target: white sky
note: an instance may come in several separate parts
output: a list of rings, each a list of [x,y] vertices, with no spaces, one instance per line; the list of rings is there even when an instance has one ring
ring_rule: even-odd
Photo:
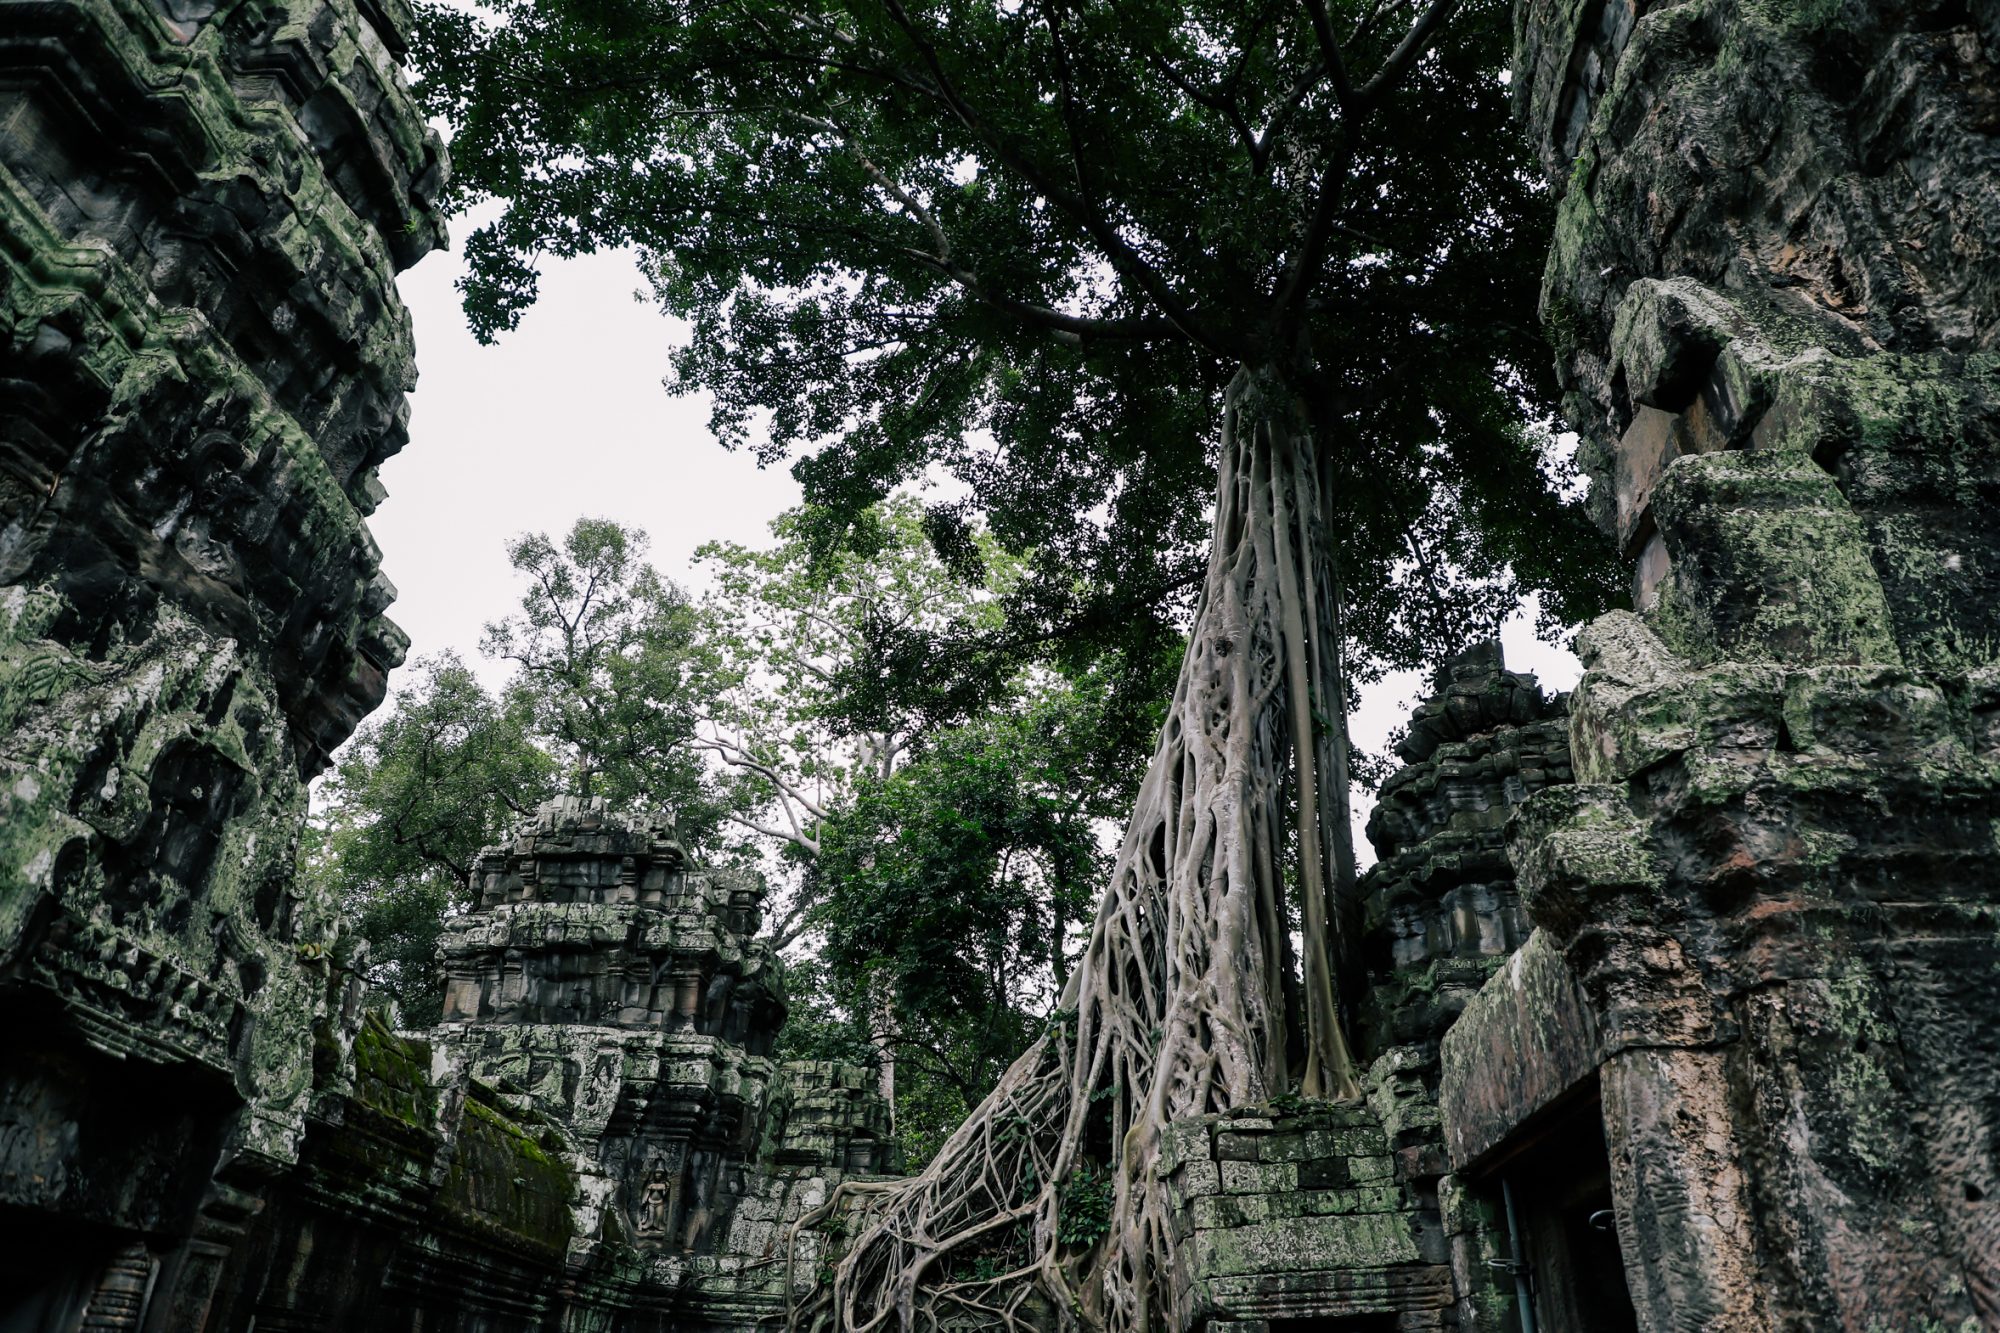
[[[412,398],[411,444],[381,469],[389,497],[369,523],[400,596],[389,614],[410,634],[412,658],[453,648],[492,685],[505,674],[477,652],[484,623],[512,612],[519,593],[501,547],[508,538],[528,531],[564,532],[578,516],[608,517],[650,532],[654,565],[677,582],[699,587],[689,563],[696,547],[712,539],[763,545],[769,520],[799,500],[799,488],[783,465],[759,470],[750,454],[725,452],[708,434],[706,400],[668,395],[661,383],[670,346],[688,333],[638,294],[644,281],[628,253],[545,263],[539,300],[515,331],[490,348],[477,345],[468,332],[453,283],[463,270],[456,251],[432,254],[399,280],[415,321],[420,382]],[[1388,679],[1369,692],[1353,727],[1356,743],[1377,750],[1426,683],[1414,674]],[[1536,671],[1547,689],[1568,689],[1580,673],[1574,656],[1534,640],[1529,618],[1517,615],[1502,635],[1509,665]]]
[[[665,575],[686,584],[695,547],[718,538],[760,545],[770,519],[799,500],[799,488],[783,466],[760,470],[750,454],[725,452],[708,434],[706,400],[670,395],[662,386],[669,347],[688,332],[636,295],[644,281],[628,254],[546,263],[539,302],[495,346],[481,347],[471,338],[453,284],[464,269],[456,252],[432,254],[398,280],[415,322],[419,384],[412,398],[411,443],[381,468],[389,497],[369,522],[400,595],[389,614],[411,635],[413,657],[453,647],[492,684],[504,674],[477,653],[483,625],[513,612],[520,593],[502,547],[510,537],[535,530],[563,534],[579,516],[606,517],[643,528],[652,535],[651,560]]]

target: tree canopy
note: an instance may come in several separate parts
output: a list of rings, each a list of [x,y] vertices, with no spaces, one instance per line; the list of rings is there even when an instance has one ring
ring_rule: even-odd
[[[807,506],[785,512],[771,522],[772,543],[757,547],[717,541],[700,547],[695,560],[714,580],[700,607],[719,663],[705,726],[697,743],[732,769],[737,779],[732,822],[809,855],[819,850],[819,824],[862,783],[891,778],[932,730],[957,720],[959,712],[924,691],[881,691],[872,679],[880,664],[879,643],[884,637],[960,634],[999,623],[993,593],[1011,581],[1013,562],[983,534],[969,534],[966,557],[947,565],[927,540],[922,507],[906,497],[894,497],[841,519],[841,541],[826,541],[826,514]]]
[[[1539,430],[1553,393],[1533,313],[1548,204],[1512,133],[1501,75],[1507,4],[1370,0],[1034,0],[811,0],[500,0],[487,18],[426,8],[418,59],[430,108],[450,121],[458,198],[498,197],[505,211],[468,238],[467,308],[481,337],[497,336],[534,300],[537,256],[639,246],[664,307],[694,326],[674,358],[674,386],[712,394],[717,435],[775,458],[793,452],[811,502],[847,516],[938,468],[971,491],[930,518],[942,552],[956,549],[975,506],[1000,544],[1034,559],[1009,599],[1007,632],[925,645],[898,658],[980,673],[994,652],[1051,642],[1086,655],[1117,645],[1149,658],[1188,614],[1202,567],[1220,396],[1239,363],[1277,364],[1313,403],[1339,467],[1333,508],[1358,664],[1410,665],[1485,629],[1532,590],[1553,622],[1572,622],[1617,596],[1614,578]]]
[[[1158,717],[1131,719],[1103,674],[1026,666],[979,688],[973,710],[950,681],[913,688],[881,674],[883,636],[979,632],[1001,624],[1001,602],[1020,564],[975,527],[960,558],[948,563],[936,553],[918,503],[898,495],[853,517],[840,544],[822,542],[824,515],[808,506],[777,517],[769,545],[710,544],[696,554],[714,581],[700,604],[718,663],[718,688],[699,741],[728,767],[726,819],[776,853],[786,894],[772,922],[776,944],[796,945],[792,985],[803,1011],[793,1046],[876,1063],[909,1161],[920,1164],[989,1089],[1060,991],[1102,870],[1101,825],[1127,809]],[[1157,689],[1170,683],[1171,663],[1161,659]]]
[[[508,701],[526,712],[529,730],[562,762],[565,792],[582,797],[600,796],[617,806],[658,808],[674,815],[685,838],[704,842],[719,816],[693,736],[713,691],[714,656],[700,630],[700,617],[687,595],[643,560],[648,535],[606,519],[580,518],[559,543],[538,532],[508,543],[507,557],[524,584],[519,614],[488,624],[482,648],[488,656],[515,664]]]

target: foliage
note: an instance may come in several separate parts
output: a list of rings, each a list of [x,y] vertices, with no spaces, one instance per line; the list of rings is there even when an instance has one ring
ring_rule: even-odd
[[[419,1026],[436,1021],[442,996],[435,965],[435,945],[446,912],[463,909],[471,864],[481,848],[499,840],[509,824],[556,791],[556,764],[529,740],[530,719],[519,698],[494,699],[459,659],[448,653],[415,662],[389,710],[360,728],[320,791],[302,872],[324,878],[372,948],[370,979],[396,1001],[405,1022]]]
[[[827,902],[828,961],[856,972],[872,961],[893,961],[909,1008],[936,1013],[961,1011],[990,989],[1005,990],[1010,958],[1046,968],[1044,1000],[1051,999],[1067,976],[1067,928],[1088,912],[1107,862],[1082,793],[1081,759],[1089,751],[1090,703],[1071,687],[1051,686],[1016,712],[1000,712],[937,737],[893,779],[866,787],[830,825],[816,870]]]
[[[939,559],[926,535],[924,510],[900,496],[845,518],[839,531],[828,532],[828,514],[809,506],[784,513],[771,523],[773,543],[758,550],[722,541],[701,546],[696,557],[714,579],[701,607],[717,663],[707,721],[698,742],[732,769],[731,822],[811,856],[819,850],[821,822],[862,783],[885,781],[901,767],[925,733],[950,719],[922,692],[904,691],[857,711],[850,682],[871,669],[874,643],[886,634],[917,634],[998,623],[992,592],[1005,588],[1015,565],[982,534],[968,534],[965,552],[954,567]]]
[[[565,791],[582,797],[601,796],[615,807],[647,806],[675,814],[684,838],[700,844],[718,819],[701,757],[692,742],[713,686],[714,658],[701,633],[700,617],[687,595],[643,561],[647,535],[608,520],[583,518],[559,543],[540,533],[510,541],[507,556],[526,584],[518,615],[487,625],[483,652],[516,665],[507,700],[526,715],[532,735],[561,759]]]
[[[1156,752],[1061,1009],[1076,1016],[1037,1037],[915,1183],[885,1201],[842,1260],[815,1316],[842,1328],[1020,1317],[1035,1290],[1059,1320],[1134,1332],[1177,1322],[1169,1218],[1154,1168],[1166,1122],[1280,1094],[1359,1095],[1335,1000],[1330,907],[1352,882],[1345,717],[1360,679],[1487,634],[1528,589],[1563,621],[1616,597],[1612,563],[1571,498],[1541,430],[1554,399],[1533,318],[1548,200],[1507,121],[1504,0],[576,0],[499,0],[490,19],[426,9],[422,53],[431,108],[454,125],[461,200],[495,194],[505,210],[469,240],[468,310],[483,337],[509,325],[534,296],[534,257],[638,245],[664,308],[694,325],[674,364],[678,387],[711,393],[717,433],[797,460],[809,502],[839,525],[903,484],[943,470],[974,498],[926,515],[940,560],[962,560],[974,519],[1025,563],[999,626],[883,629],[845,691],[861,717],[876,700],[1003,691],[1023,661],[1150,663],[1185,626],[1188,646]],[[1089,1162],[1118,1176],[1105,1240],[1083,1256],[1061,1251],[1062,1183]],[[894,809],[949,864],[985,855],[986,842],[918,805]],[[957,1275],[1005,1234],[1028,1246],[1025,1281],[969,1286]],[[861,891],[860,938],[909,913],[933,930],[959,918]],[[893,848],[872,837],[848,876],[863,891]]]
[[[1313,402],[1339,463],[1334,516],[1361,666],[1410,665],[1487,629],[1522,590],[1540,591],[1550,618],[1567,623],[1620,595],[1603,546],[1562,491],[1562,466],[1538,427],[1553,399],[1533,314],[1549,205],[1513,132],[1495,65],[1508,20],[1501,0],[1436,5],[1412,27],[1407,4],[1281,0],[927,0],[761,0],[719,7],[680,0],[500,0],[490,22],[438,5],[423,10],[418,56],[430,109],[450,121],[459,201],[497,195],[507,208],[468,240],[467,308],[482,338],[509,328],[535,296],[535,256],[638,245],[665,307],[695,327],[675,359],[675,387],[712,394],[717,435],[774,456],[811,449],[795,470],[826,515],[855,515],[900,484],[942,469],[976,497],[932,516],[941,551],[950,550],[976,504],[1003,548],[1036,555],[1008,602],[1008,633],[957,634],[904,654],[892,694],[952,672],[991,677],[991,655],[1050,640],[1094,658],[1109,645],[1148,655],[1184,623],[1201,566],[1222,388],[1239,363],[1280,364]]]
[[[1109,1233],[1111,1212],[1115,1189],[1115,1176],[1094,1163],[1087,1162],[1073,1172],[1062,1188],[1057,1239],[1063,1247],[1088,1248],[1095,1245]]]
[[[829,818],[814,874],[823,961],[857,1014],[868,1014],[872,986],[888,985],[894,997],[893,1047],[897,1065],[898,1127],[911,1162],[920,1165],[987,1092],[1028,1040],[1066,982],[1089,910],[1108,866],[1094,810],[1127,805],[1140,766],[1134,753],[1124,757],[1124,790],[1103,791],[1093,770],[1106,764],[1096,740],[1104,699],[1069,681],[1041,680],[1010,707],[935,736],[892,778],[860,787],[852,803]]]
[[[935,555],[921,506],[899,497],[863,512],[838,542],[824,540],[823,514],[808,508],[781,515],[765,549],[714,543],[699,552],[716,579],[704,601],[725,686],[702,741],[736,770],[729,819],[776,844],[797,873],[799,891],[774,926],[781,944],[810,939],[815,952],[794,962],[791,985],[798,1002],[784,1043],[800,1057],[894,1061],[898,1129],[908,1160],[919,1165],[991,1086],[1061,985],[1104,860],[1095,823],[1127,808],[1145,752],[1133,739],[1158,727],[1153,717],[1136,727],[1112,713],[1119,700],[1099,671],[1071,678],[1040,668],[985,684],[980,711],[919,691],[867,700],[849,683],[873,662],[869,642],[888,628],[998,623],[995,589],[1003,591],[1019,566],[975,528],[955,569]]]

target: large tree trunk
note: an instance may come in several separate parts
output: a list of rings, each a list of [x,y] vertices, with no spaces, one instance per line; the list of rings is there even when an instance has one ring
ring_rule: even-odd
[[[1025,1053],[919,1177],[881,1198],[817,1305],[819,1322],[844,1330],[929,1327],[930,1317],[980,1313],[1025,1324],[1031,1303],[1066,1328],[1082,1320],[1133,1333],[1171,1326],[1167,1221],[1154,1167],[1167,1123],[1292,1092],[1339,1099],[1360,1095],[1339,1021],[1331,966],[1329,896],[1352,865],[1346,830],[1346,765],[1335,587],[1327,542],[1325,476],[1302,411],[1275,372],[1243,370],[1228,391],[1210,566],[1172,705],[1093,929],[1050,1029]],[[1109,1170],[1116,1188],[1107,1231],[1095,1245],[1063,1245],[1065,1187],[1094,1165]],[[1302,924],[1303,972],[1294,976],[1287,885]]]

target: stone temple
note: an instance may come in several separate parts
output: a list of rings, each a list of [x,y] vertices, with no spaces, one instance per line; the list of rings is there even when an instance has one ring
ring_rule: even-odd
[[[1482,648],[1440,664],[1368,829],[1379,859],[1344,910],[1346,1000],[1368,1075],[1360,1103],[1280,1103],[1173,1125],[1163,1158],[1189,1333],[1403,1330],[1969,1330],[2000,1327],[2000,240],[2000,7],[1991,0],[1516,0],[1513,91],[1558,203],[1541,304],[1600,522],[1633,569],[1635,607],[1585,628],[1582,683],[1559,699]],[[397,72],[411,21],[400,0],[5,0],[0,5],[0,1107],[0,1331],[387,1330],[475,1333],[778,1329],[826,1262],[850,1199],[897,1170],[885,1109],[861,1069],[773,1061],[785,990],[759,932],[760,887],[707,868],[666,829],[577,802],[549,806],[478,863],[478,907],[446,936],[444,1022],[397,1033],[362,995],[348,926],[290,874],[306,783],[380,697],[405,645],[364,519],[383,497],[374,469],[401,446],[413,351],[392,276],[441,242],[435,198],[447,167]]]

